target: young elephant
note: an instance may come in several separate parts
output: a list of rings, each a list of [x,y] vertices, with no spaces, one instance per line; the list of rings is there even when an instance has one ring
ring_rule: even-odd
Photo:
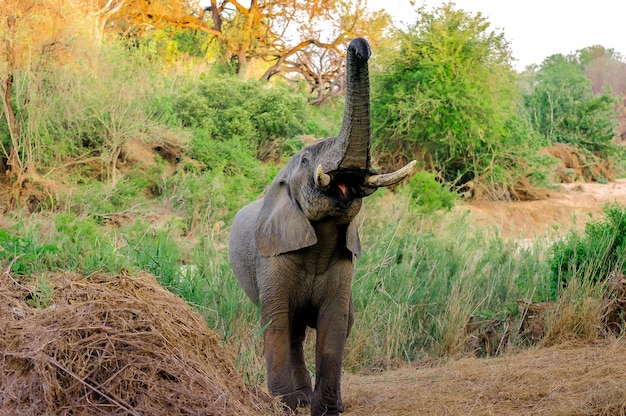
[[[370,167],[370,149],[371,141],[368,62],[370,47],[364,39],[357,38],[350,43],[347,53],[347,94],[342,127],[338,136],[312,143],[295,154],[271,183],[264,197],[243,208],[234,218],[229,244],[229,253],[234,272],[245,292],[255,304],[261,303],[261,324],[264,329],[264,353],[266,361],[268,386],[272,395],[280,396],[286,405],[294,411],[300,406],[311,404],[311,415],[336,415],[344,410],[340,390],[341,369],[344,346],[354,318],[351,294],[351,286],[354,264],[361,251],[355,218],[361,207],[362,197],[369,195],[379,187],[392,185],[415,173],[415,160],[394,173],[379,175]],[[315,386],[313,390],[303,354],[303,344],[306,326],[316,329]]]

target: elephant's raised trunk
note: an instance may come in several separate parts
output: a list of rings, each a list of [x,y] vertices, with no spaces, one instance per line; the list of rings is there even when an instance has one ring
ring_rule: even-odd
[[[379,187],[393,185],[414,174],[416,170],[416,161],[411,162],[396,172],[380,175],[371,167],[370,153],[371,143],[370,106],[370,91],[368,65],[371,50],[367,41],[361,38],[356,38],[348,46],[346,62],[346,101],[341,129],[333,144],[327,160],[318,166],[314,177],[314,181],[317,188],[325,192],[339,191],[342,196],[359,197],[369,195]]]
[[[340,169],[347,169],[370,170],[370,162],[371,133],[370,118],[370,88],[369,83],[368,60],[371,54],[371,50],[367,41],[361,38],[356,38],[348,46],[346,62],[346,100],[341,130],[337,138],[337,143],[341,148],[341,159],[336,166]]]

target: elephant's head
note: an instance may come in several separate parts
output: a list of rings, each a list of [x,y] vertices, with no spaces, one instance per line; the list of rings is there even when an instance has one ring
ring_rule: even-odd
[[[393,173],[379,175],[371,166],[370,156],[371,138],[368,60],[372,51],[365,39],[357,38],[350,43],[347,53],[347,93],[342,126],[338,136],[315,142],[301,149],[278,174],[268,189],[260,215],[256,235],[258,252],[265,256],[272,256],[314,245],[318,241],[313,224],[330,219],[339,225],[349,225],[360,209],[362,197],[369,195],[379,187],[394,185],[415,172],[415,160]],[[351,251],[358,255],[358,239],[355,225],[350,225],[345,243]]]

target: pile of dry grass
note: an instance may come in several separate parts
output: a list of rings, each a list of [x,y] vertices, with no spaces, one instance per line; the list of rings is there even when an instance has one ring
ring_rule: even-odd
[[[151,275],[126,276],[59,274],[45,278],[50,283],[51,295],[43,304],[35,287],[18,281],[5,271],[0,277],[0,355],[2,362],[2,374],[0,378],[0,413],[15,415],[81,415],[247,415],[274,414],[276,404],[266,393],[249,387],[234,366],[234,357],[231,351],[219,343],[216,335],[196,313],[181,299],[160,287]]]

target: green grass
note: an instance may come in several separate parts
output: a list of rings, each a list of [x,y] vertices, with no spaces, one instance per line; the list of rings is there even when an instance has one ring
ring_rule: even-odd
[[[491,318],[517,316],[517,299],[542,300],[548,289],[547,272],[548,268],[541,250],[536,247],[525,247],[511,240],[505,240],[490,230],[477,230],[470,226],[466,214],[454,212],[426,216],[400,207],[397,212],[385,213],[398,221],[381,222],[376,207],[371,207],[373,218],[365,218],[362,228],[364,255],[357,267],[353,291],[357,320],[347,351],[347,366],[355,370],[372,365],[381,360],[417,361],[424,355],[440,357],[456,355],[464,350],[465,328],[471,315]]]

